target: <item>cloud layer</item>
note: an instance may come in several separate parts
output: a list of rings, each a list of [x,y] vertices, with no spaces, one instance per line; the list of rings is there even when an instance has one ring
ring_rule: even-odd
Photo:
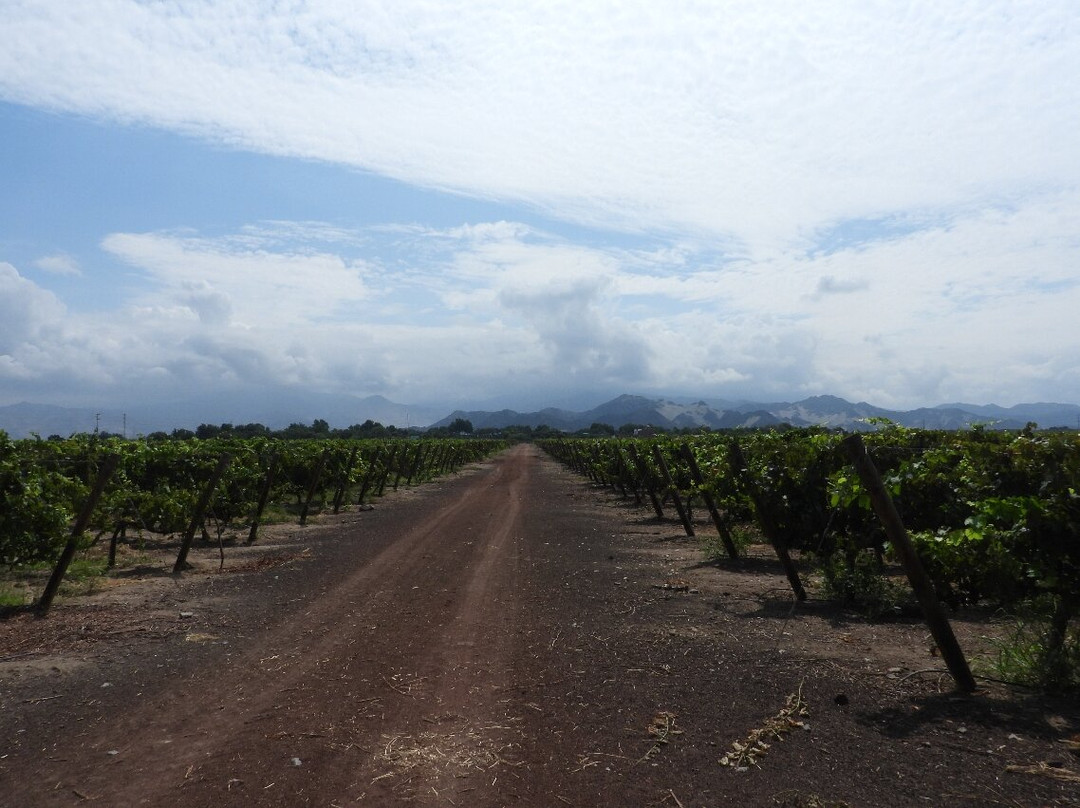
[[[1080,28],[1070,2],[912,3],[902,7],[856,3],[581,3],[517,5],[477,2],[462,9],[415,2],[314,2],[272,7],[253,2],[154,3],[90,0],[86,2],[15,4],[0,25],[6,45],[0,60],[0,93],[11,100],[173,128],[248,148],[355,165],[412,182],[496,198],[520,199],[567,215],[636,229],[662,227],[729,235],[756,250],[835,221],[902,210],[968,204],[996,195],[1076,184],[1080,167],[1074,136],[1080,121]]]
[[[1080,285],[1073,268],[1079,221],[1063,216],[1060,201],[1021,213],[992,212],[892,240],[818,256],[784,255],[763,263],[729,262],[708,253],[628,250],[617,246],[583,246],[521,224],[500,222],[442,231],[421,228],[348,232],[305,223],[270,223],[213,239],[185,233],[111,234],[101,247],[129,266],[135,277],[127,303],[107,315],[71,312],[49,292],[4,264],[4,379],[31,388],[54,383],[53,371],[66,370],[105,387],[121,383],[175,394],[194,385],[304,384],[340,391],[376,392],[426,401],[484,399],[514,389],[523,395],[626,389],[797,398],[824,390],[892,406],[965,398],[1010,401],[1043,397],[1045,391],[1080,392],[1080,336],[1075,327]],[[409,256],[407,272],[394,269],[403,254]]]
[[[1072,2],[758,3],[469,3],[464,9],[418,2],[84,2],[7,2],[0,18],[0,99],[121,125],[147,124],[235,148],[362,169],[432,190],[519,205],[506,219],[435,228],[423,219],[382,223],[289,221],[249,222],[223,233],[176,230],[101,232],[92,257],[54,250],[23,266],[0,262],[0,378],[12,399],[63,389],[65,373],[88,390],[153,389],[164,395],[200,384],[258,385],[263,380],[426,401],[468,401],[517,391],[522,398],[594,390],[785,398],[828,392],[892,407],[962,399],[1008,404],[1027,399],[1080,400],[1080,334],[1073,323],[1080,299],[1080,16]],[[84,311],[52,282],[88,280],[95,260],[125,269],[112,311]],[[529,221],[528,210],[571,225],[565,232]]]

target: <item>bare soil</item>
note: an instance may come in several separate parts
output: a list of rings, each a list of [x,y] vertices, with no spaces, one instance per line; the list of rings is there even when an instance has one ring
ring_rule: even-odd
[[[325,517],[305,528],[279,525],[251,548],[228,547],[223,568],[215,546],[193,552],[194,570],[174,578],[165,551],[145,551],[91,594],[67,597],[43,620],[23,613],[0,620],[0,806],[344,806],[348,805],[497,806],[1041,806],[1080,805],[1080,762],[1069,743],[1080,730],[1080,704],[1051,700],[991,682],[972,697],[956,694],[923,624],[909,619],[874,624],[823,601],[795,605],[778,564],[760,547],[738,565],[710,563],[683,530],[570,475],[531,446],[521,446],[438,482],[386,496],[372,510]],[[959,615],[953,626],[969,655],[984,654],[1004,627],[980,612]]]

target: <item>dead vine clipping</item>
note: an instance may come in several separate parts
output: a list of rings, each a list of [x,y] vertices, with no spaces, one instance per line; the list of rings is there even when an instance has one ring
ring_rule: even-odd
[[[646,732],[653,742],[650,748],[638,762],[648,760],[658,753],[663,746],[669,743],[673,736],[682,734],[682,730],[675,729],[676,713],[663,711],[657,713],[646,727]]]
[[[810,725],[803,719],[809,716],[808,708],[802,696],[802,683],[798,691],[788,696],[784,708],[765,722],[764,726],[751,731],[744,741],[734,741],[731,748],[719,761],[721,765],[731,767],[738,771],[745,771],[752,765],[757,766],[760,759],[769,752],[772,741],[783,740],[785,734],[796,728],[808,730]]]

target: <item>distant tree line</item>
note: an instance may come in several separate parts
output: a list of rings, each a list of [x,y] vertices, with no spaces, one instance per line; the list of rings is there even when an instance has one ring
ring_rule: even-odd
[[[356,424],[343,428],[332,428],[325,419],[315,419],[311,424],[293,423],[284,428],[275,430],[260,423],[239,424],[223,423],[219,425],[201,424],[193,431],[185,429],[175,429],[171,433],[157,432],[148,435],[148,439],[172,439],[253,438],[260,437],[293,440],[357,438],[399,438],[419,434],[417,429],[404,429],[391,425],[387,426],[369,419],[360,424]]]
[[[393,425],[384,425],[371,419],[343,428],[332,428],[325,419],[316,419],[311,424],[293,423],[282,429],[272,429],[260,423],[234,424],[201,424],[194,430],[179,427],[170,432],[156,431],[145,436],[149,440],[179,440],[224,438],[333,439],[396,438],[423,436],[430,437],[459,437],[496,438],[519,442],[526,442],[570,435],[590,437],[628,437],[667,434],[670,430],[644,424],[625,424],[618,427],[599,422],[571,433],[543,424],[537,426],[521,425],[475,428],[469,419],[457,418],[445,426],[424,428],[418,427],[401,428]],[[710,431],[706,429],[675,429],[674,434]],[[103,431],[98,434],[101,438],[123,437],[119,434]],[[50,440],[62,440],[60,435],[51,435]]]

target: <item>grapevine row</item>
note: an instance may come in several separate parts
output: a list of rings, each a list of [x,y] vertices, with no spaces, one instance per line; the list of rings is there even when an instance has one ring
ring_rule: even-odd
[[[73,540],[85,544],[82,532],[98,537],[111,535],[110,562],[129,528],[148,533],[185,535],[176,570],[182,569],[187,547],[197,532],[206,539],[242,525],[249,527],[248,542],[256,541],[259,523],[268,504],[295,513],[303,525],[313,504],[338,512],[344,505],[383,495],[386,489],[423,482],[489,455],[505,446],[500,440],[442,439],[286,440],[267,438],[153,441],[77,436],[64,440],[12,440],[0,431],[0,563],[10,568],[56,561]],[[95,484],[107,477],[92,508],[85,507]],[[76,515],[84,511],[84,519],[73,532]]]
[[[1074,433],[994,432],[978,429],[960,432],[916,430],[892,426],[861,436],[939,597],[949,605],[982,604],[1013,609],[1026,602],[1048,604],[1047,664],[1063,667],[1080,664],[1080,649],[1070,646],[1070,623],[1080,610],[1080,438]],[[700,434],[685,437],[557,439],[541,442],[547,452],[592,480],[663,514],[663,508],[672,507],[689,535],[695,533],[689,510],[705,506],[730,558],[737,556],[733,535],[741,525],[753,524],[772,542],[798,597],[805,596],[787,554],[795,552],[817,560],[828,592],[854,600],[854,582],[882,571],[898,550],[872,509],[870,495],[843,448],[845,436],[822,429]]]

